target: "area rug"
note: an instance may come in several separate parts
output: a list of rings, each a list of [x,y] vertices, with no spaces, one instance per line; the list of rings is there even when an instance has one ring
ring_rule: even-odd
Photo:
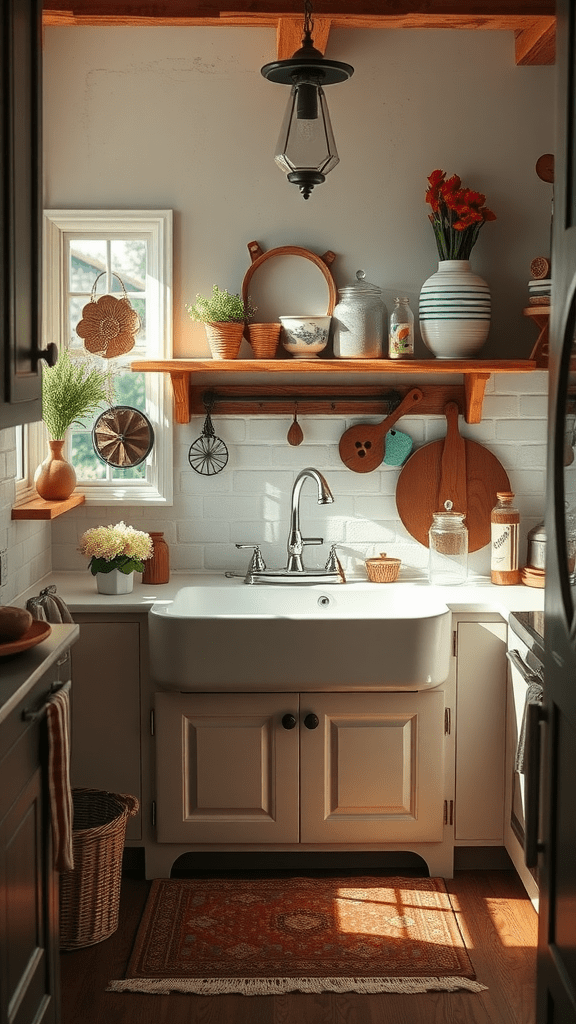
[[[161,879],[153,881],[124,980],[110,982],[108,991],[165,994],[174,991],[206,995],[230,993],[265,995],[292,992],[379,992],[410,993],[431,990],[480,992],[486,987],[478,983],[442,878],[363,877],[359,878],[291,877],[248,879]]]

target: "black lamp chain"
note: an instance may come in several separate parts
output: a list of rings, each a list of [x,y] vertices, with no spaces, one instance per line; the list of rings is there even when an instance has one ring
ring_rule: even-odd
[[[311,0],[304,0],[304,35],[303,42],[312,41],[312,35],[314,24],[312,16],[312,7]]]

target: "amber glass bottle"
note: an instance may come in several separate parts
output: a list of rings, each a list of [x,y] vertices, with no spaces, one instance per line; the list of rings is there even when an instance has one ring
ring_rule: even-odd
[[[519,567],[519,532],[520,512],[513,506],[514,492],[497,492],[498,503],[491,512],[491,580],[494,584],[503,585],[513,585],[521,582],[521,571]]]

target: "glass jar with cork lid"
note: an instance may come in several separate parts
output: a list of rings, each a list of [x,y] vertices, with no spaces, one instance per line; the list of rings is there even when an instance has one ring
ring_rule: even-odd
[[[514,505],[514,493],[510,491],[497,492],[497,504],[491,512],[491,582],[498,585],[512,585],[521,583],[522,575],[519,565],[519,529],[520,515],[519,511]]]

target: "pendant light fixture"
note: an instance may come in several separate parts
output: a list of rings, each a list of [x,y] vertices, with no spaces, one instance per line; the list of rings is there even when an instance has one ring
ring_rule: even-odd
[[[292,86],[291,92],[276,148],[275,161],[287,176],[289,181],[297,185],[304,199],[308,199],[314,187],[324,181],[326,175],[339,161],[331,125],[323,86],[343,82],[352,76],[354,69],[348,64],[324,59],[322,53],[314,47],[312,36],[313,26],[311,1],[305,0],[302,47],[289,59],[267,63],[261,70],[262,75],[271,81]]]

